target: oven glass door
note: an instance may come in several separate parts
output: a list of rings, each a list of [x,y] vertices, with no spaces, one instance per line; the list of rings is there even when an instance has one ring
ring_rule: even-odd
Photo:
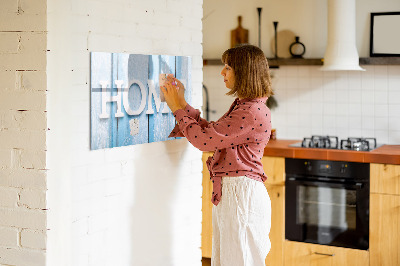
[[[356,191],[337,188],[306,186],[298,186],[297,190],[298,214],[297,212],[298,223],[325,227],[336,228],[342,231],[356,228]],[[324,244],[332,242],[331,237],[326,237],[323,235],[318,235],[318,241]]]
[[[368,208],[363,211],[365,204],[361,202],[363,193],[362,184],[331,183],[333,182],[297,181],[286,181],[286,196],[289,201],[286,205],[286,238],[291,240],[321,244],[362,249],[368,249],[368,228],[365,224],[368,220]]]

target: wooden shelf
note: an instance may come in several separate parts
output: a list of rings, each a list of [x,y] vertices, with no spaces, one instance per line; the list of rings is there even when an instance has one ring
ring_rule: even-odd
[[[280,66],[307,65],[323,65],[323,58],[279,58],[277,59],[273,58],[269,58],[268,60],[270,68],[276,68]],[[368,57],[359,59],[360,65],[400,65],[400,57]],[[209,65],[207,66],[218,65],[222,65],[221,59],[203,59],[203,66]]]
[[[360,61],[360,65],[400,65],[400,57],[368,57],[366,58],[360,58],[359,63]]]
[[[273,58],[269,58],[268,60],[270,67],[278,67],[282,65],[323,65],[322,59],[320,58],[279,58],[277,59]]]
[[[279,59],[272,58],[268,58],[268,62],[270,67],[278,67],[282,65],[322,65],[322,59],[320,58],[277,58]],[[222,65],[222,63],[220,59],[205,59],[204,58],[203,63],[204,66],[209,65]]]

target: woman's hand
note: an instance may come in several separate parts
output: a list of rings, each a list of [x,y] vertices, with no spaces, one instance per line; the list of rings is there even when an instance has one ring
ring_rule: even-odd
[[[185,108],[186,104],[186,102],[184,99],[184,89],[183,85],[178,79],[168,76],[167,81],[164,86],[160,88],[164,94],[165,100],[168,106],[174,114],[176,110]]]
[[[186,107],[187,103],[185,99],[185,89],[183,84],[177,79],[173,77],[172,76],[173,82],[174,80],[177,84],[179,89],[178,90],[178,94],[180,105],[181,105],[183,109],[184,108]]]

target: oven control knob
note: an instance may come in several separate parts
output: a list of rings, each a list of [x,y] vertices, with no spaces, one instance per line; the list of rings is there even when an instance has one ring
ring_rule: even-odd
[[[341,174],[344,174],[345,173],[347,168],[347,164],[342,164],[340,171]]]
[[[311,171],[312,169],[311,162],[305,162],[305,166],[307,171]]]

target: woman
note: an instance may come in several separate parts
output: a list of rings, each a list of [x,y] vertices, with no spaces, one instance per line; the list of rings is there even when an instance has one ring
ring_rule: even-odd
[[[237,97],[226,114],[215,122],[208,122],[200,117],[200,111],[194,109],[185,102],[183,85],[175,78],[169,76],[169,82],[162,89],[167,103],[178,123],[169,137],[185,136],[193,146],[203,151],[214,151],[214,155],[208,159],[207,164],[213,184],[213,190],[212,201],[214,205],[212,217],[213,223],[213,238],[212,265],[233,266],[238,265],[265,265],[265,259],[270,249],[269,235],[271,219],[271,203],[266,189],[263,183],[266,179],[261,162],[264,149],[269,140],[271,127],[270,111],[266,105],[267,97],[272,94],[268,64],[266,58],[260,49],[251,45],[244,45],[226,50],[222,56],[222,61],[225,65],[221,72],[226,86],[229,90],[227,95],[232,95]]]

